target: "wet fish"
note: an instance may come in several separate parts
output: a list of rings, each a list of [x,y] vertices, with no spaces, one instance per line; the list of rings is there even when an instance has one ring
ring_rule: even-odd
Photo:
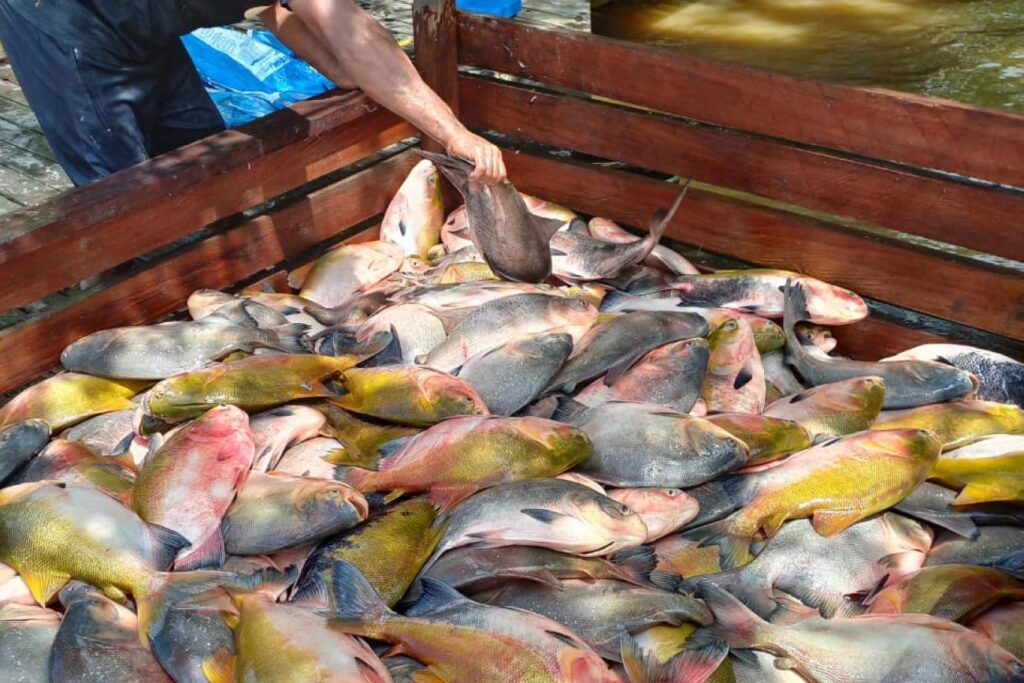
[[[549,384],[568,358],[573,348],[573,338],[567,333],[553,333],[517,338],[491,350],[484,351],[468,359],[458,372],[458,377],[477,390],[490,412],[495,415],[512,415],[536,399]]]
[[[436,168],[432,162],[425,159],[418,162],[409,173],[387,207],[380,228],[380,239],[399,245],[407,256],[425,257],[430,248],[439,242],[441,230],[444,219],[440,180]]]
[[[471,240],[493,271],[503,279],[519,282],[542,282],[551,274],[552,262],[549,244],[552,234],[564,223],[557,219],[542,219],[531,214],[524,200],[510,183],[475,187],[468,181],[472,166],[460,159],[419,151],[423,156],[432,161],[458,190],[465,200]]]
[[[405,289],[394,294],[390,298],[393,303],[416,303],[437,311],[465,309],[473,309],[498,299],[524,294],[540,294],[564,298],[569,297],[566,289],[543,284],[535,284],[500,281],[493,282],[422,285]]]
[[[769,405],[782,397],[802,392],[806,388],[793,372],[790,366],[786,363],[784,351],[764,353],[761,358],[765,374],[767,394],[767,401]],[[772,389],[776,392],[772,398]]]
[[[322,405],[329,424],[329,431],[344,447],[344,453],[334,453],[330,460],[337,465],[353,465],[373,469],[377,468],[384,448],[391,449],[403,439],[417,434],[422,429],[415,427],[395,425],[371,421],[358,416],[331,404]]]
[[[952,504],[958,492],[930,482],[924,482],[896,505],[894,509],[905,514],[949,530],[957,534],[971,538],[976,537],[979,532],[969,513],[952,510]]]
[[[32,419],[44,420],[54,433],[96,415],[135,408],[131,398],[149,384],[138,381],[119,381],[77,373],[67,372],[46,379],[25,389],[0,408],[0,427]]]
[[[442,226],[440,238],[448,254],[455,253],[465,248],[471,248],[475,250],[475,246],[470,236],[469,217],[466,205],[462,204],[450,213]]]
[[[135,472],[125,464],[123,458],[104,458],[98,456],[81,444],[54,439],[12,479],[12,483],[24,483],[45,480],[89,484],[126,503],[130,502],[136,477]]]
[[[677,530],[695,518],[698,512],[698,502],[679,488],[623,488],[610,491],[606,494],[614,500],[627,506],[639,515],[647,528],[647,542],[649,543]]]
[[[868,429],[873,424],[880,413],[885,400],[886,386],[882,377],[864,376],[820,385],[782,398],[765,407],[764,415],[793,421],[808,429],[814,438],[850,434]]]
[[[50,672],[49,665],[52,647],[61,619],[57,612],[37,606],[7,605],[0,608],[0,668],[3,672],[4,680],[14,683],[42,683],[50,680]]]
[[[583,300],[540,294],[522,294],[503,297],[479,306],[452,330],[446,341],[418,361],[430,367],[450,372],[461,366],[472,356],[501,346],[512,338],[551,333],[566,333],[577,343],[597,318],[597,310]]]
[[[586,460],[593,451],[589,438],[581,431],[568,425],[540,418],[470,417],[452,418],[413,437],[395,454],[381,463],[379,471],[355,470],[349,473],[348,480],[362,492],[391,491],[393,496],[399,493],[429,491],[428,499],[442,510],[449,510],[478,491],[503,483],[554,476]]]
[[[726,322],[712,332],[709,338],[710,357],[702,391],[702,396],[709,412],[721,412],[759,414],[764,410],[766,387],[763,368],[750,327],[743,318],[738,318]]]
[[[232,405],[213,409],[175,433],[148,459],[138,475],[132,497],[132,507],[143,520],[175,531],[186,539],[191,546],[175,559],[175,569],[184,569],[222,565],[224,553],[223,539],[220,528],[221,520],[248,474],[253,462],[254,448],[247,414]]]
[[[227,591],[219,586],[196,594],[180,594],[172,592],[168,597],[161,628],[151,635],[150,643],[153,653],[163,668],[176,683],[210,683],[206,673],[216,674],[221,671],[220,663],[229,659],[235,653],[235,638],[229,623],[237,623],[238,609]]]
[[[963,489],[952,504],[961,505],[1002,501],[1024,503],[1024,436],[999,435],[984,438],[971,444],[942,454],[932,471],[931,478],[948,485]]]
[[[720,413],[706,417],[707,421],[725,430],[743,442],[749,448],[749,456],[746,462],[747,466],[759,465],[781,459],[788,455],[810,448],[812,444],[812,435],[808,430],[796,422],[775,417],[737,413]]]
[[[997,603],[1024,599],[1024,582],[994,568],[960,564],[944,564],[924,568],[903,577],[871,596],[868,601],[870,614],[905,614],[909,613],[928,614],[963,623],[969,621]]]
[[[994,607],[970,622],[969,627],[983,634],[1019,658],[1024,657],[1024,603],[1019,602]]]
[[[430,368],[413,366],[393,366],[376,368],[353,368],[346,371],[340,381],[343,395],[332,400],[339,407],[359,414],[411,426],[428,426],[453,417],[471,415],[488,415],[486,405],[473,388],[456,377]]]
[[[707,332],[707,324],[702,318],[691,314],[641,311],[621,315],[596,326],[579,339],[572,356],[550,384],[549,391],[574,392],[580,384],[603,374],[620,363],[628,366],[645,354],[672,341],[704,336]]]
[[[137,410],[122,410],[93,417],[64,431],[60,436],[68,441],[81,443],[97,454],[103,456],[119,455],[127,452],[129,446],[134,435],[134,417]]]
[[[971,443],[983,437],[998,434],[1024,433],[1024,409],[1017,406],[986,401],[965,400],[896,411],[883,411],[873,425],[872,429],[918,428],[931,430],[938,436],[945,450],[951,450]]]
[[[644,259],[644,263],[652,267],[665,269],[677,275],[699,274],[699,270],[682,255],[665,246],[659,244],[654,247],[649,255]],[[623,229],[611,220],[596,217],[590,219],[587,225],[589,233],[595,238],[609,242],[622,244],[636,242],[642,238]]]
[[[0,429],[0,483],[4,482],[22,466],[43,449],[49,439],[50,428],[46,421],[35,419],[15,423]]]
[[[257,472],[265,472],[275,469],[283,454],[290,446],[318,436],[325,428],[327,421],[324,413],[312,407],[300,405],[286,405],[253,415],[249,422],[255,449],[255,455],[252,469]]]
[[[979,380],[980,385],[977,392],[977,399],[1016,404],[1024,409],[1024,363],[1002,354],[970,346],[951,344],[925,344],[902,352],[883,360],[887,361],[904,360],[928,360],[943,363],[974,374]]]
[[[1024,574],[1024,527],[1012,526],[989,526],[980,528],[978,537],[971,539],[946,532],[940,533],[924,565],[930,566],[955,563],[994,567],[1020,575]]]
[[[327,437],[318,437],[298,444],[285,451],[273,472],[303,477],[309,477],[323,479],[336,479],[337,467],[331,460],[342,455],[345,451],[345,446],[335,439]]]
[[[381,281],[400,267],[404,255],[402,247],[387,241],[342,244],[320,257],[306,278],[301,282],[299,296],[326,307],[339,307],[362,290]]]
[[[0,607],[10,604],[29,605],[36,605],[35,601],[27,586],[14,569],[4,564],[0,563]]]
[[[372,316],[363,326],[368,329],[385,327],[391,330],[397,346],[397,358],[403,363],[412,363],[416,358],[429,353],[445,341],[447,336],[444,324],[429,308],[420,304],[398,304],[383,309]]]
[[[674,574],[684,578],[690,578],[710,574],[716,574],[723,571],[720,563],[718,546],[703,546],[696,540],[689,539],[683,534],[674,534],[659,540],[654,545],[657,561],[656,569],[670,574]]]
[[[255,555],[271,553],[317,541],[351,527],[366,519],[368,512],[368,504],[362,495],[345,484],[324,480],[304,478],[280,474],[265,475],[251,472],[224,516],[222,526],[225,551],[238,555]]]
[[[977,388],[977,378],[967,372],[929,361],[866,362],[833,358],[816,351],[809,351],[795,335],[794,324],[809,319],[807,293],[802,284],[791,283],[787,288],[784,327],[787,337],[787,350],[790,361],[805,381],[815,386],[847,379],[870,376],[880,377],[884,381],[886,392],[883,407],[888,409],[909,408],[965,397]]]
[[[648,404],[623,402],[609,402],[595,408],[582,410],[567,403],[556,417],[576,425],[588,435],[593,443],[593,456],[577,467],[578,471],[606,484],[617,486],[663,486],[683,488],[703,483],[746,462],[748,451],[746,445],[725,430],[707,421]]]

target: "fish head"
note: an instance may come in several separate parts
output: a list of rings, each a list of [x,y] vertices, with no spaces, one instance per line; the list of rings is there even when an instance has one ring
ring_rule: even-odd
[[[639,514],[648,530],[648,540],[655,540],[681,527],[696,517],[699,511],[699,507],[697,501],[680,489],[670,488],[626,488],[609,491],[607,495],[614,500],[626,505]]]
[[[597,319],[598,315],[597,308],[584,299],[571,297],[565,298],[552,298],[550,302],[549,315],[549,320],[557,325],[566,327],[571,330],[580,330],[572,337],[578,341],[578,337],[591,327]]]
[[[365,520],[369,513],[368,502],[362,494],[353,488],[340,482],[315,481],[311,480],[307,484],[297,488],[294,502],[297,509],[302,511],[304,519],[310,520],[311,526],[320,528],[344,521],[346,527],[351,527]]]
[[[734,436],[728,431],[706,420],[698,418],[682,421],[683,436],[691,446],[694,452],[701,454],[702,459],[720,466],[730,463],[735,467],[741,466],[749,457],[749,447],[742,441]]]
[[[593,445],[589,436],[583,431],[573,426],[541,418],[528,418],[521,418],[529,425],[535,439],[541,443],[545,444],[551,455],[553,462],[563,466],[567,469],[588,459],[593,454]]]
[[[934,534],[930,528],[909,517],[893,513],[886,513],[879,518],[883,524],[887,535],[888,547],[893,548],[893,552],[905,552],[912,551],[924,554],[928,552],[934,540]]]
[[[812,402],[833,411],[859,414],[870,420],[874,419],[882,409],[886,393],[886,386],[883,378],[875,376],[866,376],[836,382],[820,386],[808,393]]]
[[[425,409],[438,416],[448,417],[477,415],[484,416],[489,414],[486,405],[475,389],[466,383],[454,376],[439,372],[432,372],[420,380],[421,396]]]
[[[814,346],[826,354],[832,352],[836,347],[838,342],[832,334],[830,329],[824,326],[802,321],[795,324],[794,328],[798,338],[804,346]]]
[[[563,333],[542,334],[532,339],[529,345],[529,349],[534,357],[541,361],[561,362],[565,360],[573,350],[573,339],[571,335]]]
[[[746,332],[747,336],[753,336],[750,332],[749,323],[739,318],[734,318],[725,321],[711,332],[708,341],[711,351],[716,354],[716,358],[723,358],[723,354],[728,354],[729,359],[738,359],[743,352],[743,340]]]
[[[559,654],[558,661],[561,676],[557,679],[568,683],[616,683],[621,680],[616,674],[611,671],[606,663],[585,645],[581,643],[578,647],[566,644]],[[565,639],[561,636],[560,641]]]
[[[942,445],[941,441],[934,431],[923,429],[907,429],[878,430],[864,436],[868,439],[867,448],[872,452],[887,456],[895,461],[903,461],[915,469],[923,468],[925,472],[930,471],[931,467],[938,458]]]
[[[576,213],[567,208],[524,193],[519,193],[530,213],[536,216],[567,222],[571,221],[578,216]]]
[[[207,316],[226,304],[232,303],[236,299],[233,295],[213,289],[200,289],[193,292],[187,299],[187,306],[189,313],[193,320],[198,320]]]
[[[666,371],[701,374],[706,370],[710,355],[710,348],[706,339],[699,337],[671,343],[653,351],[649,356],[657,367],[663,367]]]
[[[868,313],[867,305],[861,297],[852,291],[812,278],[801,278],[800,282],[806,296],[807,320],[822,325],[841,325],[857,322],[867,317]]]
[[[596,532],[606,543],[588,554],[607,555],[624,548],[637,546],[646,542],[648,531],[640,515],[628,506],[588,489],[571,494],[569,504],[575,518],[583,522],[587,527]]]

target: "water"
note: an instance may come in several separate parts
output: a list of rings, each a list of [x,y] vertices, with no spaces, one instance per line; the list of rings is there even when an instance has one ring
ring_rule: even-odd
[[[609,0],[595,0],[592,15],[593,33],[676,48],[692,54],[779,71],[806,78],[912,92],[1024,113],[1024,0]]]

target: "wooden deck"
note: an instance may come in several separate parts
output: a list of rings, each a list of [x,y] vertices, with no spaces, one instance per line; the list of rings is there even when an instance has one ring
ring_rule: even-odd
[[[71,187],[71,182],[58,164],[19,86],[1,45],[0,47],[0,215],[31,205]],[[590,31],[590,0],[524,0],[523,18],[574,30]],[[412,49],[412,21],[410,3],[396,0],[360,0],[361,4],[376,17],[393,33],[401,46],[408,51]]]

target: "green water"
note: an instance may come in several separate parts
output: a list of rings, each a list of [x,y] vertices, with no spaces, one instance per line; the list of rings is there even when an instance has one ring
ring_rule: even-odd
[[[1024,0],[612,0],[597,7],[602,0],[595,0],[592,16],[593,33],[673,47],[687,53],[784,72],[806,78],[905,91],[958,100],[982,106],[1003,108],[1024,113]]]

